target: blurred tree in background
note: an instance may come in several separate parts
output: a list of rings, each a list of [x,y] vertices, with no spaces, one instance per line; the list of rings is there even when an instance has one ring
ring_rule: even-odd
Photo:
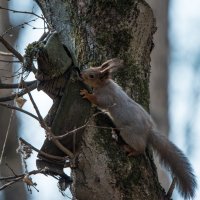
[[[151,54],[151,64],[150,87],[150,112],[152,117],[156,123],[157,127],[163,134],[168,135],[169,131],[169,116],[168,112],[169,104],[168,98],[169,94],[168,88],[169,80],[169,61],[168,63],[169,58],[168,35],[168,27],[169,21],[168,23],[169,11],[169,1],[167,0],[160,1],[154,0],[147,0],[153,10],[156,21],[157,30],[154,36],[154,41],[155,45],[153,50]],[[167,174],[166,170],[160,166],[158,158],[156,158],[156,162],[158,170],[159,179],[163,187],[167,190],[170,184]]]
[[[8,166],[12,167],[14,166],[15,173],[22,173],[22,165],[21,160],[19,154],[16,153],[16,149],[18,148],[18,134],[17,136],[18,124],[19,122],[15,114],[15,111],[12,111],[6,108],[0,107],[0,152],[2,152],[10,119],[12,120],[4,152],[2,161],[0,165],[0,175],[4,177],[8,176],[12,173]],[[19,31],[18,29],[14,29],[11,33],[6,34],[5,31],[7,31],[10,27],[15,26],[10,20],[8,11],[4,10],[0,10],[0,34],[5,33],[4,38],[11,44],[15,47],[15,42],[18,37]],[[16,71],[16,68],[12,68],[12,63],[4,62],[4,60],[12,62],[13,58],[12,56],[6,56],[0,55],[0,81],[7,83],[13,83],[13,71]],[[27,199],[26,197],[26,193],[24,185],[20,183],[12,186],[12,192],[8,190],[1,191],[1,199],[4,200],[12,199],[16,199],[16,195],[19,199],[23,200]],[[0,90],[0,97],[10,95],[11,90]],[[0,43],[0,51],[9,53],[5,47]],[[7,8],[8,6],[8,1],[2,1],[1,4],[2,7]]]

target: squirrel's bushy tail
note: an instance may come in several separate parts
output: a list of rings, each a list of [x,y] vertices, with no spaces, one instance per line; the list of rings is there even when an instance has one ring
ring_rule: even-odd
[[[149,137],[149,142],[152,146],[155,151],[158,155],[162,165],[163,163],[165,167],[170,170],[173,176],[176,177],[177,181],[177,185],[180,192],[185,199],[189,199],[194,197],[195,193],[195,189],[197,185],[194,173],[193,175],[193,170],[188,160],[185,156],[180,149],[179,149],[165,137],[160,134],[154,130],[153,129]]]

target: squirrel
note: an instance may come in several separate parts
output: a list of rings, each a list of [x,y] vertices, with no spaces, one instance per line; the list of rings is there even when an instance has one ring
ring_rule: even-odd
[[[125,142],[132,150],[131,154],[136,156],[145,153],[146,145],[150,145],[160,158],[162,164],[173,173],[172,174],[176,179],[176,183],[181,194],[186,199],[194,198],[195,193],[195,189],[197,186],[196,179],[191,166],[188,160],[181,150],[156,130],[153,120],[148,113],[144,110],[142,106],[137,103],[126,94],[119,85],[112,80],[111,75],[112,73],[120,68],[124,67],[124,62],[116,57],[105,62],[100,67],[91,67],[80,72],[80,77],[85,84],[93,88],[93,93],[89,93],[86,89],[81,89],[80,94],[83,98],[88,100],[99,108],[107,113],[115,125],[120,131],[120,135]]]

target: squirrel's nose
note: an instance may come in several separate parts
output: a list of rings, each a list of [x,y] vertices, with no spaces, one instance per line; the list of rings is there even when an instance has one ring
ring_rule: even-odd
[[[84,80],[85,76],[83,71],[81,71],[79,75],[80,79],[83,80]]]

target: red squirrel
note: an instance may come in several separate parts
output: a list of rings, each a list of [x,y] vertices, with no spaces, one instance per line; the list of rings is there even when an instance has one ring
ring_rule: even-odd
[[[99,108],[107,113],[115,125],[120,131],[120,135],[125,142],[127,144],[131,147],[133,156],[134,155],[144,154],[147,145],[150,145],[159,156],[162,164],[171,171],[172,175],[176,177],[178,188],[184,199],[189,199],[194,197],[195,191],[197,184],[193,170],[188,160],[181,150],[156,130],[154,123],[149,114],[137,103],[126,94],[118,84],[111,79],[111,73],[124,66],[124,64],[122,60],[115,58],[107,61],[98,67],[92,67],[82,71],[80,77],[85,84],[93,88],[93,93],[90,93],[85,89],[80,90],[80,94],[83,95],[83,98],[88,100]]]

